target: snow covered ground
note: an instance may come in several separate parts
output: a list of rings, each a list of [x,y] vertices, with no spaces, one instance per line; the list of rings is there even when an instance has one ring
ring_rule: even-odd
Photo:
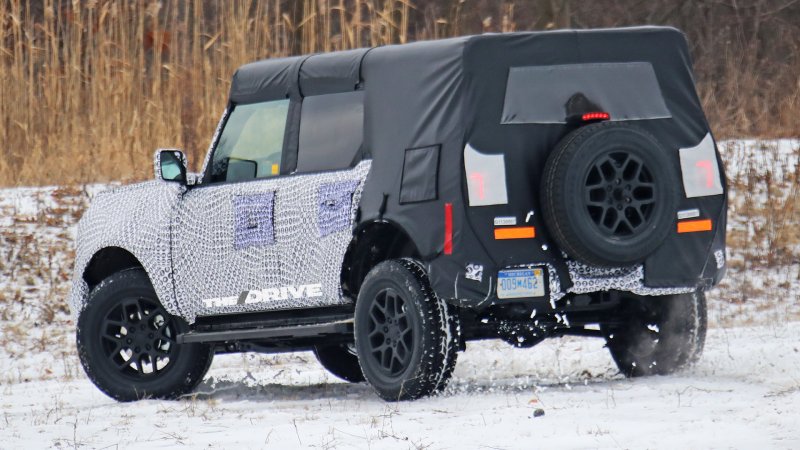
[[[704,356],[696,367],[677,376],[629,380],[619,376],[601,340],[562,337],[526,350],[513,349],[500,342],[472,342],[460,357],[453,381],[443,395],[410,403],[388,404],[380,401],[365,384],[348,385],[327,374],[309,353],[219,356],[197,394],[178,401],[147,401],[120,405],[101,394],[84,376],[74,351],[74,326],[65,302],[73,256],[74,225],[92,194],[108,186],[0,189],[0,448],[118,448],[184,447],[242,448],[596,448],[800,448],[800,235],[797,209],[799,140],[733,141],[725,143],[723,154],[732,188],[729,228],[729,275],[719,289],[709,293],[709,335]],[[533,417],[536,409],[545,411],[542,417]]]
[[[477,448],[800,448],[800,323],[767,326],[711,330],[705,355],[697,367],[681,375],[630,380],[620,378],[600,340],[569,338],[551,341],[529,350],[516,350],[497,342],[472,343],[460,359],[453,382],[443,395],[410,403],[388,404],[378,399],[366,384],[350,385],[328,376],[308,352],[272,356],[234,355],[219,357],[197,395],[178,401],[146,401],[121,405],[103,395],[78,372],[64,381],[57,361],[54,379],[6,383],[0,390],[2,448],[70,447],[109,448],[158,448],[184,446],[191,448]],[[14,370],[15,363],[4,359],[2,371]],[[543,409],[544,416],[533,417],[534,409]]]

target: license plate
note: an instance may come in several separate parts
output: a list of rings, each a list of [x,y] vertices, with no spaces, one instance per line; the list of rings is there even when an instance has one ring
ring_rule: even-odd
[[[539,268],[531,269],[503,270],[498,273],[497,297],[501,299],[532,297],[541,297],[545,296],[543,269]]]

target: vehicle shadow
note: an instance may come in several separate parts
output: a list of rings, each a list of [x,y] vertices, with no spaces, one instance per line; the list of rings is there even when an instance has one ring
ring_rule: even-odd
[[[215,400],[232,401],[243,400],[261,402],[269,402],[280,401],[284,402],[334,399],[382,402],[367,383],[347,383],[341,382],[315,383],[306,385],[298,384],[266,383],[250,379],[232,380],[218,380],[211,377],[200,384],[191,397],[201,400]],[[585,371],[567,375],[558,379],[523,375],[490,379],[479,379],[454,377],[445,390],[435,396],[437,398],[446,398],[464,395],[489,395],[527,393],[545,388],[549,390],[572,390],[579,387],[600,388],[604,386],[627,381],[621,374],[612,372],[595,374]]]
[[[264,383],[245,379],[241,380],[217,380],[212,377],[200,384],[191,396],[201,400],[216,400],[281,401],[299,401],[333,399],[369,399],[375,395],[367,383],[346,383],[342,382],[316,383],[306,385],[298,384]]]
[[[578,387],[602,388],[603,386],[626,381],[625,377],[617,371],[611,371],[595,374],[585,370],[579,373],[572,373],[557,377],[549,375],[542,376],[532,375],[518,375],[491,379],[471,378],[462,378],[454,377],[443,392],[444,396],[465,394],[492,394],[505,393],[509,394],[536,391],[547,389],[552,392],[562,390],[568,391]]]

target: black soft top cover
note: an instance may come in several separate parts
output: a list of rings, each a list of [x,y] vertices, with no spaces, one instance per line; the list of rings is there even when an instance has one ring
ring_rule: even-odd
[[[361,199],[361,224],[380,218],[399,225],[411,238],[433,274],[434,288],[445,298],[483,298],[491,294],[489,286],[453,282],[467,263],[482,263],[487,272],[515,264],[548,263],[557,267],[564,288],[570,284],[558,252],[542,250],[542,244],[549,242],[538,205],[540,174],[550,151],[571,128],[566,122],[570,115],[594,111],[610,111],[613,120],[630,120],[655,136],[670,151],[697,145],[709,131],[695,88],[685,36],[676,29],[664,27],[639,27],[622,29],[574,30],[493,34],[262,61],[242,66],[235,74],[230,94],[231,103],[247,103],[355,90],[365,90],[363,154],[374,161]],[[646,283],[653,286],[683,286],[697,282],[705,270],[711,240],[700,234],[682,239],[679,247],[672,237],[645,263]],[[466,143],[486,154],[505,154],[508,204],[478,207],[468,207],[463,158]],[[434,199],[421,202],[400,202],[406,149],[440,146]],[[532,210],[537,239],[522,241],[494,241],[492,219],[497,216],[525,217]],[[716,219],[724,214],[724,200],[717,196],[682,200],[681,208],[697,208]],[[444,255],[444,203],[453,204],[453,255]],[[288,160],[297,147],[291,136],[298,130],[287,129]]]

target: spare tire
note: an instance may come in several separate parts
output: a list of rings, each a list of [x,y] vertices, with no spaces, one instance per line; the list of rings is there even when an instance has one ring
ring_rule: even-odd
[[[581,127],[566,136],[547,159],[542,180],[541,197],[544,221],[554,241],[571,258],[594,266],[617,267],[641,262],[661,245],[674,226],[680,192],[680,181],[676,165],[662,145],[651,135],[643,130],[625,123],[615,122],[602,122]]]

